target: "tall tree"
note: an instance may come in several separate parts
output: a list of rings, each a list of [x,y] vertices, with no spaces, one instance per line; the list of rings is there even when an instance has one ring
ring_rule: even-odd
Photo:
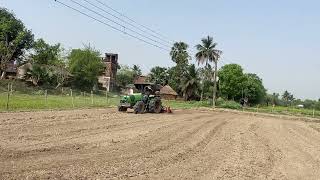
[[[200,100],[202,101],[205,95],[205,94],[209,93],[210,85],[211,83],[212,85],[213,79],[212,68],[210,64],[208,64],[204,67],[199,69],[199,75],[201,83],[201,91]],[[210,97],[212,94],[211,92]]]
[[[176,42],[171,49],[170,55],[172,60],[172,61],[176,63],[176,66],[172,68],[168,71],[170,75],[170,78],[169,83],[172,88],[174,88],[175,91],[181,95],[182,91],[181,88],[181,84],[183,79],[187,72],[187,68],[190,57],[187,50],[189,46],[186,43],[182,42]]]
[[[184,64],[188,64],[188,59],[189,61],[190,57],[187,51],[188,47],[189,47],[186,43],[182,42],[176,42],[171,49],[170,55],[172,59],[172,61],[176,63],[178,65]]]
[[[139,65],[133,65],[132,69],[134,73],[134,78],[136,78],[142,75],[142,71]]]
[[[24,54],[25,50],[29,49],[32,47],[33,39],[33,35],[30,30],[27,30],[22,22],[16,18],[14,14],[3,8],[0,8],[0,67],[1,75],[0,79],[6,78],[5,77],[6,73],[7,65],[10,61],[13,61],[18,59]]]
[[[240,65],[234,64],[229,64],[222,67],[219,72],[220,82],[220,91],[222,95],[223,96],[228,99],[239,101],[243,98],[248,99],[249,103],[254,104],[261,103],[266,97],[266,90],[263,85],[262,79],[257,76],[256,74],[252,74],[248,73],[248,74],[243,73],[243,69]]]
[[[121,65],[119,71],[117,72],[117,76],[116,80],[117,82],[117,86],[120,88],[126,88],[127,85],[132,84],[133,84],[135,79],[136,73],[133,69],[126,65]]]
[[[98,82],[98,77],[101,73],[103,69],[104,66],[101,60],[99,52],[89,47],[85,47],[84,49],[73,49],[70,54],[68,58],[69,58],[69,69],[71,73],[73,76],[73,85],[80,89],[87,90],[92,90],[94,86],[96,86]]]
[[[283,94],[282,97],[282,99],[286,102],[286,106],[288,106],[290,102],[291,102],[295,99],[293,95],[294,94],[292,94],[286,90]]]
[[[220,87],[220,91],[223,96],[228,99],[235,100],[240,100],[240,98],[243,98],[244,90],[244,86],[246,78],[243,72],[243,68],[240,65],[236,64],[229,64],[222,67],[219,72]]]
[[[51,45],[47,43],[42,39],[38,39],[34,44],[32,49],[33,49],[31,56],[33,63],[35,63],[45,65],[58,65],[63,64],[62,59],[60,56],[62,51],[61,45],[59,44]]]
[[[62,57],[62,53],[63,49],[62,49],[60,44],[51,45],[47,43],[42,39],[38,39],[34,44],[31,53],[31,58],[32,68],[28,71],[27,76],[32,79],[33,84],[37,86],[40,83],[44,84],[44,83],[57,86],[56,88],[64,84],[66,80],[71,76],[67,69],[64,58]]]
[[[265,99],[267,97],[266,90],[263,84],[262,79],[255,74],[247,73],[249,74],[245,74],[245,81],[243,85],[244,87],[244,95],[248,98],[249,102],[255,104],[262,103]]]
[[[183,79],[181,86],[182,92],[183,92],[183,96],[185,100],[189,100],[191,98],[195,98],[198,96],[199,82],[200,81],[197,70],[196,69],[194,64],[188,66],[187,70],[188,70],[186,75]]]
[[[156,83],[157,84],[161,84],[163,86],[167,84],[169,80],[169,75],[167,71],[167,68],[156,66],[157,67],[153,67],[150,72],[149,76],[150,82]]]
[[[213,82],[214,82],[213,93],[213,107],[215,107],[215,103],[217,90],[217,79],[218,69],[217,71],[218,65],[218,60],[219,60],[222,53],[222,51],[217,49],[216,50],[217,43],[214,42],[212,37],[208,36],[207,37],[202,39],[202,43],[197,45],[196,46],[198,52],[196,54],[196,58],[199,64],[209,64],[207,63],[212,62],[214,63],[214,67],[215,69],[213,73],[214,73]]]

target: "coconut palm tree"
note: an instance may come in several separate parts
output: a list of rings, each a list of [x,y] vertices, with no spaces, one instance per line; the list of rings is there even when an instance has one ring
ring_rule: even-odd
[[[207,81],[208,83],[208,81],[212,82],[213,78],[212,72],[212,68],[210,64],[208,64],[204,67],[199,69],[198,72],[199,70],[199,75],[201,83],[201,92],[200,99],[202,102],[203,98],[204,92],[204,87]]]
[[[185,100],[189,100],[191,96],[197,96],[198,94],[197,90],[198,90],[200,78],[199,77],[198,72],[196,69],[194,64],[188,66],[186,75],[185,76],[183,79],[181,86],[181,87],[183,94]]]
[[[202,43],[197,45],[196,46],[197,51],[198,51],[195,56],[196,56],[196,60],[198,61],[198,64],[206,64],[206,65],[211,62],[215,63],[214,64],[214,67],[215,69],[213,73],[214,73],[213,79],[214,83],[213,92],[213,107],[215,107],[215,103],[217,87],[217,72],[218,74],[217,67],[218,61],[222,53],[223,52],[217,49],[216,50],[217,43],[214,42],[212,37],[208,36],[207,37],[202,39]]]

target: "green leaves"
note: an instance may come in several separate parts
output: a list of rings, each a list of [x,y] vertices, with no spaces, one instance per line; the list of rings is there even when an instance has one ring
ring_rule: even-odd
[[[73,49],[70,54],[68,58],[69,60],[69,69],[71,74],[73,74],[73,79],[72,84],[78,88],[84,90],[92,90],[93,86],[98,84],[98,77],[101,73],[103,69],[104,66],[101,60],[99,52],[89,47],[87,47],[83,49]]]
[[[38,64],[51,65],[55,65],[62,64],[62,59],[60,56],[62,49],[60,44],[51,45],[46,43],[43,39],[39,39],[34,43],[33,50],[34,51],[31,55],[33,62]]]
[[[263,101],[266,95],[266,90],[263,85],[262,80],[255,74],[244,74],[241,66],[236,64],[231,64],[223,66],[219,72],[220,86],[220,92],[225,98],[238,101],[242,98],[248,98],[249,102],[255,104],[259,103]]]
[[[167,84],[169,80],[169,74],[167,70],[167,68],[157,66],[153,68],[152,68],[149,75],[150,81],[156,84],[161,84],[163,86]]]
[[[25,50],[29,49],[32,47],[33,39],[33,35],[30,30],[27,30],[21,21],[17,19],[16,18],[12,13],[5,9],[1,8],[0,9],[0,60],[1,68],[0,70],[5,71],[7,63],[11,61],[19,59],[21,55],[25,52]]]
[[[172,61],[176,63],[177,65],[182,64],[188,64],[190,57],[187,51],[188,47],[189,47],[186,43],[182,42],[175,42],[171,50],[170,54]]]
[[[217,62],[220,57],[222,53],[223,52],[217,49],[216,50],[217,43],[215,43],[213,42],[213,38],[209,36],[206,36],[208,37],[202,39],[202,44],[200,44],[196,45],[196,49],[199,51],[196,54],[196,59],[198,62],[198,64],[207,64],[210,62]]]
[[[191,97],[196,98],[198,97],[199,91],[198,91],[200,86],[199,84],[200,80],[197,69],[196,68],[194,64],[190,65],[189,65],[187,69],[187,73],[186,74],[182,80],[181,89],[183,93],[185,100],[189,100]]]
[[[140,66],[135,66],[132,68],[128,67],[130,66],[122,65],[118,72],[117,73],[117,85],[121,88],[126,88],[127,85],[132,84],[133,84],[136,77],[140,75],[141,71],[139,67]]]

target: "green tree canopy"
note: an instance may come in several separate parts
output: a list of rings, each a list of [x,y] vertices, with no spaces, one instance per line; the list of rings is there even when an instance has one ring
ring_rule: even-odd
[[[242,97],[242,93],[244,89],[244,83],[246,79],[244,75],[243,70],[241,66],[236,64],[229,64],[222,67],[219,72],[220,87],[220,91],[223,96],[228,99],[238,100]]]
[[[154,82],[153,83],[164,85],[163,86],[167,84],[169,80],[169,75],[167,69],[167,68],[156,66],[157,67],[153,67],[150,72],[149,75],[150,82]]]
[[[183,94],[185,100],[196,99],[198,99],[197,98],[199,94],[199,84],[200,80],[199,75],[197,69],[196,69],[194,64],[190,65],[189,65],[187,69],[188,70],[186,75],[183,79],[181,86],[181,87]]]
[[[282,97],[282,98],[286,103],[287,106],[295,99],[293,95],[294,94],[292,94],[286,90],[283,94]]]
[[[98,76],[102,73],[104,66],[101,60],[99,52],[89,47],[85,47],[84,49],[73,49],[70,54],[68,58],[69,62],[69,68],[70,72],[73,76],[73,82],[72,82],[74,86],[80,89],[87,90],[92,90],[94,86],[96,86],[98,82]]]
[[[134,78],[136,78],[142,75],[142,71],[139,65],[133,65],[132,70],[134,74]]]
[[[27,30],[22,22],[16,18],[14,14],[3,8],[0,8],[0,71],[2,71],[1,79],[5,77],[7,65],[8,62],[15,60],[19,60],[20,57],[24,54],[25,50],[29,49],[32,47],[33,39],[33,35],[30,30]]]
[[[171,49],[170,55],[173,62],[174,62],[179,65],[182,64],[188,64],[190,57],[187,50],[189,46],[186,43],[182,42],[176,42]]]
[[[260,78],[255,74],[248,73],[250,74],[245,74],[244,89],[244,95],[247,99],[248,97],[249,102],[255,104],[262,103],[264,99],[265,101],[266,95],[266,90],[263,85],[262,79]]]
[[[199,68],[199,74],[201,85],[201,93],[200,98],[201,100],[205,98],[212,97],[213,93],[213,73],[212,66],[209,64],[207,64],[207,65],[201,68]]]
[[[60,44],[51,45],[47,43],[42,39],[38,39],[34,44],[33,47],[33,51],[31,55],[34,64],[35,63],[45,65],[55,65],[62,64],[61,52],[63,51]]]
[[[265,98],[266,96],[266,90],[263,85],[262,79],[260,78],[255,74],[247,74],[243,73],[243,69],[240,65],[234,64],[229,64],[224,66],[223,66],[219,72],[220,86],[220,91],[221,95],[228,99],[238,101],[242,98],[248,98],[249,102],[253,104],[261,103]]]
[[[176,42],[171,49],[170,55],[172,60],[172,61],[176,63],[176,66],[168,70],[169,76],[170,74],[169,84],[178,94],[182,95],[182,93],[181,84],[187,72],[188,62],[189,64],[190,57],[188,53],[188,47],[189,47],[186,43],[182,42]]]
[[[121,65],[120,68],[117,73],[117,85],[121,88],[126,88],[127,85],[135,83],[134,82],[134,81],[136,73],[133,69],[126,65]]]
[[[47,43],[42,39],[39,39],[34,43],[31,54],[31,58],[32,68],[28,71],[27,76],[32,79],[34,85],[39,85],[39,83],[43,84],[52,85],[57,88],[62,85],[64,85],[66,81],[71,75],[66,67],[66,63],[64,58],[62,55],[63,50],[59,44],[51,45]]]
[[[198,51],[195,56],[197,61],[198,61],[198,64],[204,64],[208,65],[210,61],[214,63],[214,72],[211,72],[214,74],[213,79],[213,107],[215,107],[216,94],[217,88],[217,83],[218,65],[218,60],[219,60],[222,53],[223,52],[217,49],[216,50],[217,43],[214,42],[212,37],[208,36],[207,37],[202,39],[201,42],[201,44],[196,45],[197,51]]]

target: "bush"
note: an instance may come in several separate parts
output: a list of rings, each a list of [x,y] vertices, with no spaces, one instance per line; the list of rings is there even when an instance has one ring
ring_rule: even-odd
[[[216,105],[219,106],[226,102],[227,101],[222,98],[220,96],[216,101]],[[210,99],[210,103],[212,104],[212,99]]]
[[[217,102],[217,106],[221,108],[234,109],[241,109],[241,105],[238,103],[234,101],[223,101],[225,102],[220,101],[219,103],[222,103],[218,105],[218,104]]]

